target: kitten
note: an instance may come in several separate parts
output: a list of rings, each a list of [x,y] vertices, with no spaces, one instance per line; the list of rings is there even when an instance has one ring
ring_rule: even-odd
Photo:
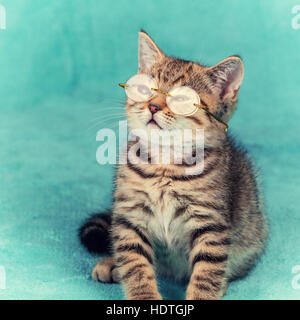
[[[218,299],[224,295],[229,281],[246,274],[263,251],[267,232],[266,223],[256,180],[256,174],[247,155],[224,130],[224,125],[206,112],[201,109],[191,116],[177,116],[171,111],[166,103],[165,95],[158,93],[146,103],[137,103],[127,100],[126,108],[130,129],[145,128],[150,132],[152,128],[163,130],[176,128],[203,129],[205,133],[204,148],[204,171],[199,175],[186,175],[186,164],[138,164],[129,162],[117,168],[113,211],[94,215],[80,228],[80,237],[83,244],[92,252],[112,251],[112,255],[101,260],[96,266],[93,272],[93,279],[103,282],[119,281],[124,285],[127,299],[161,299],[154,274],[171,276],[178,280],[189,279],[186,295],[186,299]],[[243,62],[239,56],[232,56],[211,67],[207,67],[194,62],[169,57],[164,54],[146,32],[142,31],[139,34],[139,73],[146,74],[152,77],[157,81],[160,90],[167,92],[176,87],[188,86],[196,91],[200,97],[202,105],[224,122],[228,122],[234,110],[244,73]]]

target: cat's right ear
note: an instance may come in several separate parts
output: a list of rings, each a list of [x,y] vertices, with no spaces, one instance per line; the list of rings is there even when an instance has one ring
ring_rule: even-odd
[[[140,30],[139,35],[139,44],[138,53],[139,71],[149,71],[154,64],[162,59],[164,55],[163,53],[158,47],[155,43],[146,32]]]

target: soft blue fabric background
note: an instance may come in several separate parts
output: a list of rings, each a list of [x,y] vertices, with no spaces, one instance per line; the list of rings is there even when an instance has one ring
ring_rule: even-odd
[[[89,275],[98,258],[90,255],[79,245],[76,232],[81,222],[90,213],[110,206],[111,198],[113,166],[99,166],[94,156],[99,145],[95,140],[96,131],[102,127],[114,127],[122,109],[119,100],[124,98],[124,92],[116,85],[137,71],[137,33],[142,26],[167,54],[214,64],[231,54],[240,54],[244,59],[246,73],[240,96],[239,108],[230,124],[231,130],[247,147],[260,168],[270,226],[270,238],[265,254],[249,276],[230,285],[225,299],[300,299],[300,290],[292,289],[292,267],[300,264],[300,190],[299,181],[300,131],[299,127],[300,105],[299,99],[300,83],[300,31],[291,28],[292,7],[300,2],[296,0],[151,1],[65,0],[61,1],[41,0],[0,0],[7,10],[7,30],[0,30],[0,263],[6,268],[6,290],[0,290],[0,299],[123,299],[122,286],[94,283]],[[162,294],[167,299],[184,298],[184,287],[169,280],[160,279],[159,284]]]

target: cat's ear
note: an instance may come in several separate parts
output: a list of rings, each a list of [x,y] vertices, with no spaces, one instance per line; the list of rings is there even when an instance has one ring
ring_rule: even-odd
[[[233,103],[237,100],[238,92],[242,82],[244,75],[244,67],[243,62],[239,56],[232,56],[225,59],[216,65],[212,67],[207,70],[207,75],[211,78],[212,88],[213,92],[218,96],[219,101],[226,103]]]
[[[138,54],[139,70],[141,71],[145,71],[150,70],[153,65],[161,59],[164,55],[162,52],[155,43],[146,32],[140,30],[139,35],[139,41]]]

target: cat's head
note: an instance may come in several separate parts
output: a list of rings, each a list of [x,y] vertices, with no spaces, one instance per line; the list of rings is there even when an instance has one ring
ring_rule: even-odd
[[[167,56],[161,50],[149,36],[146,32],[142,31],[139,34],[139,47],[138,54],[139,74],[145,74],[155,79],[159,89],[168,93],[173,89],[182,86],[187,86],[196,91],[200,98],[201,105],[206,108],[223,122],[227,123],[234,111],[237,100],[239,89],[243,79],[244,71],[243,62],[239,56],[232,56],[225,59],[216,65],[211,67],[207,67],[191,61],[187,61]],[[154,129],[166,130],[175,129],[189,129],[202,128],[208,136],[222,139],[225,134],[225,126],[202,109],[200,109],[191,116],[184,116],[173,113],[166,103],[166,95],[160,92],[156,92],[148,101],[137,103],[128,98],[126,106],[130,129],[145,129],[148,131]]]

